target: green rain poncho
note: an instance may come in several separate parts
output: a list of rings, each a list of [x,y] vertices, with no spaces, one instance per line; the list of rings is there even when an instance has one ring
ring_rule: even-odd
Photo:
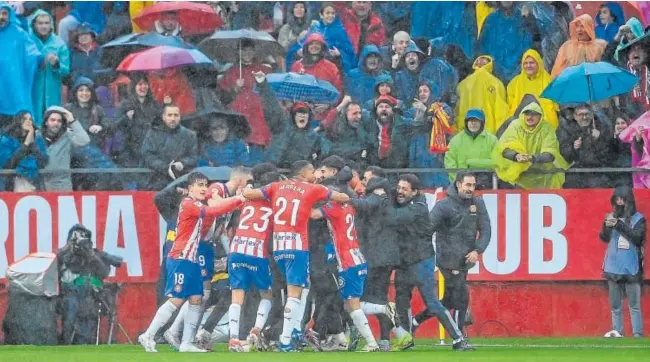
[[[543,118],[534,129],[530,129],[525,125],[524,113],[530,110],[543,114],[541,107],[536,103],[531,103],[522,110],[518,119],[514,120],[503,134],[493,151],[492,158],[497,166],[496,170],[498,177],[502,180],[525,189],[560,189],[564,183],[565,177],[564,172],[550,173],[541,173],[527,172],[527,170],[560,168],[566,170],[568,165],[559,152],[559,145],[554,128]],[[543,153],[551,153],[555,158],[554,163],[534,164],[530,162],[520,163],[512,161],[504,157],[503,153],[507,148],[516,152],[531,155],[537,155]]]

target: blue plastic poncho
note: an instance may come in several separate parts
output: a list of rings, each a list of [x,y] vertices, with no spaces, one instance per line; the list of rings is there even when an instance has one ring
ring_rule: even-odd
[[[368,73],[365,67],[365,61],[368,56],[375,53],[379,58],[379,68],[381,68],[381,55],[378,47],[371,44],[365,46],[362,50],[357,68],[348,72],[345,78],[345,85],[344,87],[347,95],[351,96],[353,100],[360,102],[364,104],[370,100],[374,99],[375,93],[375,85],[377,80],[389,74],[384,70],[372,73]]]
[[[617,34],[620,27],[625,24],[625,20],[624,13],[622,8],[619,4],[612,2],[606,2],[605,4],[609,9],[614,21],[610,23],[606,24],[601,23],[600,14],[598,13],[594,15],[594,19],[596,24],[595,29],[596,38],[611,42]]]

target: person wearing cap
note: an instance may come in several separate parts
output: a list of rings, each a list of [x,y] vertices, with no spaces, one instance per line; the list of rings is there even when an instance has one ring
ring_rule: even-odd
[[[485,116],[482,110],[478,109],[472,109],[467,112],[465,120],[465,129],[452,137],[449,143],[449,148],[444,157],[444,167],[450,169],[474,168],[477,169],[494,168],[494,163],[491,158],[492,151],[496,145],[497,141],[497,137],[485,129]],[[476,189],[490,189],[492,185],[492,173],[476,173]],[[456,173],[449,173],[449,180],[453,183],[456,179]]]
[[[102,48],[97,45],[96,38],[97,34],[93,30],[89,24],[83,23],[76,29],[74,37],[71,39],[70,50],[70,72],[68,84],[70,86],[81,76],[91,79],[94,83],[95,79],[95,71],[100,68],[100,62],[102,54]]]
[[[492,158],[496,165],[496,171],[498,178],[507,183],[523,189],[561,189],[566,177],[562,170],[568,169],[568,164],[561,154],[557,137],[551,125],[543,117],[543,112],[538,103],[531,103],[523,109],[518,118],[511,123],[498,141],[492,153]],[[534,172],[534,170],[551,170],[560,168],[560,171],[550,173]]]
[[[409,124],[413,122],[404,118],[397,108],[398,101],[394,98],[388,95],[384,95],[376,98],[373,119],[366,124],[366,132],[370,132],[370,137],[373,143],[371,158],[378,159],[377,165],[386,168],[402,168],[408,166],[408,151],[410,136]]]

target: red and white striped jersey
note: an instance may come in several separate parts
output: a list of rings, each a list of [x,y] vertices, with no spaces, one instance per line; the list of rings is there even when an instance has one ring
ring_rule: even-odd
[[[202,233],[204,221],[216,218],[226,213],[233,211],[242,204],[241,199],[236,198],[221,202],[218,206],[210,207],[199,201],[187,196],[180,204],[176,229],[176,238],[173,247],[167,256],[176,259],[182,259],[197,262],[198,258],[197,254],[199,243],[203,237]]]
[[[247,201],[244,205],[241,212],[240,221],[235,232],[235,235],[230,244],[230,253],[235,253],[253,256],[265,259],[268,255],[268,245],[273,229],[273,211],[270,203],[266,200],[257,200],[255,201]]]
[[[336,253],[339,270],[343,271],[355,266],[366,263],[366,261],[360,250],[355,225],[355,217],[356,213],[354,208],[348,204],[329,203],[320,208],[324,216],[326,217],[332,238]]]
[[[298,180],[285,180],[271,183],[261,189],[267,200],[271,202],[274,214],[273,239],[273,251],[294,250],[309,251],[308,234],[308,224],[310,220],[311,211],[315,204],[319,202],[328,200],[331,196],[331,192],[324,186],[310,183]]]

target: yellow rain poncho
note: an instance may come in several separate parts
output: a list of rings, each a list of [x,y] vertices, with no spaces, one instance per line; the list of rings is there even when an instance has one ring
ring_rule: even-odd
[[[508,116],[508,107],[505,88],[502,82],[492,74],[493,68],[493,61],[491,57],[487,56],[479,56],[475,61],[473,66],[474,72],[458,84],[457,91],[459,98],[455,111],[455,130],[458,132],[465,128],[465,118],[466,114],[469,109],[480,109],[484,112],[486,120],[484,129],[488,130],[490,133],[495,134],[500,126]],[[480,68],[476,65],[479,58],[489,59],[489,63]]]
[[[531,103],[522,110],[518,119],[514,120],[500,138],[491,156],[495,163],[497,176],[502,180],[526,189],[561,189],[566,177],[563,172],[553,173],[535,173],[526,171],[536,169],[551,169],[555,168],[568,169],[568,165],[559,152],[559,145],[554,128],[543,118],[533,130],[529,129],[525,123],[524,112],[530,110],[542,113],[542,108],[536,103]],[[538,155],[542,153],[551,153],[555,159],[553,163],[535,164],[530,162],[520,163],[504,158],[503,153],[507,148],[516,152],[529,155]]]
[[[524,53],[521,62],[521,73],[512,80],[507,87],[507,97],[509,108],[509,116],[519,116],[514,114],[525,94],[530,94],[535,96],[540,102],[545,118],[556,130],[559,123],[557,112],[559,111],[559,106],[550,100],[539,98],[543,91],[551,81],[550,74],[545,70],[543,61],[539,53],[535,49],[530,49]],[[528,57],[532,57],[537,62],[539,69],[536,75],[532,78],[527,75],[524,66],[524,62]]]
[[[476,9],[477,31],[477,39],[480,37],[481,31],[486,18],[496,9],[487,5],[486,1],[478,1],[476,4]]]

